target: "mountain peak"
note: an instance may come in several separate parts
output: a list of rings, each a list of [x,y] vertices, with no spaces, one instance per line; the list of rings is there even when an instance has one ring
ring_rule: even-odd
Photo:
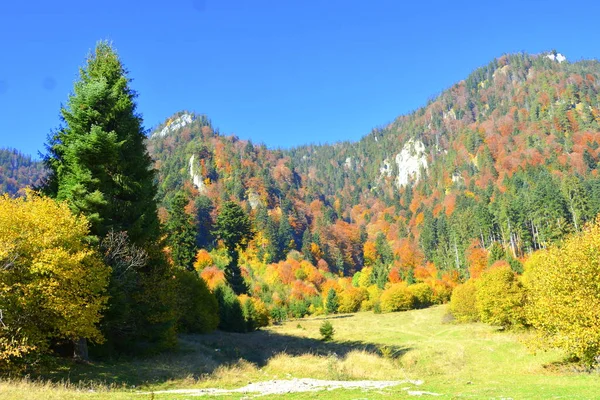
[[[157,129],[151,136],[151,138],[164,137],[169,134],[191,123],[196,119],[196,116],[186,112],[183,113],[172,117],[167,120],[163,128],[160,130]]]
[[[561,63],[567,60],[567,58],[563,55],[560,53],[556,53],[558,52],[554,51],[550,53],[545,56],[550,59],[559,63]]]

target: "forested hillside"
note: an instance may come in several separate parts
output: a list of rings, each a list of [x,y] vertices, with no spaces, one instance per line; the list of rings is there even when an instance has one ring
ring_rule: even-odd
[[[258,234],[249,246],[248,259],[267,264],[283,261],[290,250],[299,250],[315,267],[319,262],[336,275],[350,276],[368,265],[379,279],[413,281],[417,276],[466,278],[477,265],[505,258],[515,270],[521,270],[520,259],[532,251],[541,248],[571,232],[577,231],[600,211],[600,180],[597,167],[600,140],[599,125],[599,63],[595,61],[566,62],[560,54],[533,55],[521,54],[503,56],[480,68],[418,110],[370,133],[357,143],[346,142],[329,145],[309,145],[289,150],[272,150],[232,136],[221,136],[206,117],[181,111],[152,133],[148,147],[159,171],[159,195],[165,206],[176,189],[185,188],[191,201],[187,211],[198,219],[198,246],[210,249],[215,243],[209,232],[220,204],[227,199],[241,203],[252,216]]]
[[[0,149],[0,193],[4,193],[15,194],[21,187],[39,184],[44,174],[42,164],[34,160],[30,157],[22,154],[18,151],[13,149]]]
[[[498,261],[504,261],[520,273],[525,256],[579,230],[600,212],[600,179],[597,172],[600,149],[600,64],[596,61],[568,62],[556,52],[538,55],[519,54],[502,56],[474,72],[414,112],[373,131],[359,141],[278,150],[220,133],[206,116],[182,110],[151,132],[146,145],[157,169],[159,216],[164,226],[174,225],[174,199],[190,218],[196,241],[183,253],[176,243],[170,255],[198,253],[196,268],[213,288],[223,281],[229,256],[215,236],[215,221],[225,201],[234,201],[250,216],[254,233],[239,261],[251,294],[261,298],[272,312],[276,305],[299,315],[324,307],[323,299],[331,287],[341,296],[355,286],[363,291],[347,295],[353,302],[350,309],[375,307],[379,301],[379,295],[388,283],[427,283],[437,302],[447,299],[453,286]],[[1,190],[13,193],[21,186],[37,182],[41,175],[39,164],[13,151],[2,151]]]

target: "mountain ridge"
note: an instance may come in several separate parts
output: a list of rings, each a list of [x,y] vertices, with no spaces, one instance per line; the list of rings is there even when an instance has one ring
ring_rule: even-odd
[[[179,111],[153,129],[147,143],[157,169],[162,219],[167,219],[166,209],[172,194],[183,189],[192,201],[188,211],[195,215],[202,232],[197,244],[210,248],[215,244],[210,232],[217,210],[224,201],[233,200],[244,205],[260,234],[250,248],[251,256],[268,263],[282,260],[290,250],[297,250],[316,265],[321,260],[341,275],[354,273],[365,267],[365,246],[383,234],[395,258],[386,268],[395,270],[408,280],[416,268],[431,262],[441,271],[455,271],[459,276],[468,277],[472,254],[480,249],[501,258],[520,269],[518,259],[578,228],[600,211],[598,173],[600,65],[595,59],[574,62],[558,61],[558,53],[526,54],[503,55],[470,74],[413,112],[398,117],[356,141],[344,141],[321,145],[309,144],[286,149],[270,149],[265,145],[220,134],[205,115]],[[575,201],[573,193],[585,199],[581,205]]]

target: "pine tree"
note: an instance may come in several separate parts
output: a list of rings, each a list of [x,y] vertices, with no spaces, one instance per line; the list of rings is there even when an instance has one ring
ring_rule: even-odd
[[[157,213],[155,177],[152,160],[147,152],[141,116],[136,112],[136,92],[129,87],[130,79],[114,48],[108,42],[100,42],[88,57],[65,107],[61,107],[62,126],[50,136],[44,161],[50,175],[41,189],[50,196],[66,202],[74,214],[83,214],[90,222],[90,235],[96,240],[105,256],[105,261],[113,270],[109,285],[109,303],[101,324],[107,345],[97,351],[111,351],[136,352],[173,346],[176,342],[174,323],[175,316],[171,293],[172,289],[171,274],[159,247],[160,227]],[[124,237],[122,249],[138,249],[144,256],[121,272],[119,267],[123,254],[114,254],[115,246],[102,247],[102,243],[111,242],[112,237]]]
[[[327,314],[333,313],[337,313],[337,311],[339,306],[338,297],[336,291],[332,288],[330,288],[327,294],[325,305],[325,310]]]
[[[217,217],[215,234],[223,243],[227,249],[228,254],[231,260],[225,271],[226,279],[236,294],[247,293],[247,286],[243,279],[238,263],[239,257],[238,250],[244,250],[254,235],[249,217],[247,215],[239,205],[234,202],[229,201],[224,203],[220,212]]]
[[[142,127],[142,118],[136,111],[136,92],[129,87],[130,79],[116,52],[108,42],[99,42],[94,52],[89,55],[65,107],[61,107],[61,117],[64,125],[50,136],[44,162],[50,173],[43,191],[59,200],[66,200],[75,214],[84,214],[91,222],[91,233],[97,237],[102,237],[110,231],[127,231],[130,239],[138,244],[159,238],[159,227],[155,197],[157,191],[154,181],[154,171],[152,161],[145,147],[145,133]]]
[[[166,228],[168,238],[167,240],[171,250],[171,257],[175,266],[192,271],[193,269],[193,262],[197,251],[196,242],[197,230],[192,217],[186,213],[185,208],[189,202],[184,193],[180,191],[173,198],[169,212],[169,219]]]

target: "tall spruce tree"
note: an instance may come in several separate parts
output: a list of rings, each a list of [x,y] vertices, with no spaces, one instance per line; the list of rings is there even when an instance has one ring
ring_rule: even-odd
[[[62,126],[50,136],[44,161],[49,175],[42,189],[49,196],[66,201],[74,213],[85,215],[90,222],[90,234],[98,240],[106,261],[113,269],[109,285],[110,301],[101,324],[107,343],[99,352],[138,352],[174,345],[176,339],[174,327],[175,318],[172,296],[171,274],[160,250],[160,235],[152,161],[145,147],[145,136],[140,115],[136,113],[136,92],[129,87],[130,80],[125,69],[112,45],[102,40],[88,57],[66,105],[61,108]],[[136,253],[147,254],[139,260],[121,260],[124,254]],[[121,246],[101,247],[106,243],[114,243],[113,237],[126,237]],[[112,253],[121,248],[126,253]],[[124,270],[119,266],[124,263],[128,265]]]
[[[176,194],[171,202],[169,213],[169,219],[166,228],[168,237],[167,241],[171,250],[171,257],[175,266],[189,270],[193,270],[193,263],[197,248],[196,243],[197,229],[194,223],[194,218],[185,212],[185,208],[189,202],[185,194],[181,191]]]
[[[247,287],[241,275],[241,271],[238,264],[239,257],[238,250],[243,250],[254,235],[249,217],[239,205],[231,201],[224,203],[216,219],[216,227],[215,234],[223,243],[227,249],[231,261],[226,268],[225,274],[227,281],[236,294],[247,293]]]
[[[59,200],[66,200],[74,212],[85,214],[91,224],[91,234],[103,238],[110,230],[127,231],[130,239],[137,245],[159,237],[159,226],[155,196],[157,190],[154,181],[154,171],[152,161],[145,147],[145,133],[142,127],[142,118],[136,111],[136,92],[129,87],[130,79],[114,48],[108,42],[102,41],[88,57],[85,67],[80,68],[79,80],[75,84],[73,93],[69,97],[67,105],[61,108],[62,127],[50,136],[45,163],[50,173],[43,191]]]

